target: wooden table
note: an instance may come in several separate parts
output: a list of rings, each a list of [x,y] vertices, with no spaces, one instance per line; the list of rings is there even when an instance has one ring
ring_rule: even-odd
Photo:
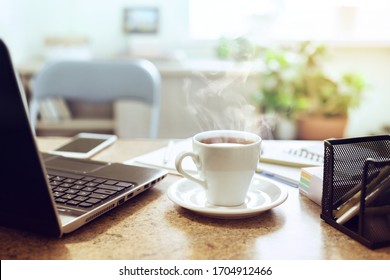
[[[390,259],[390,247],[371,250],[330,226],[320,219],[320,207],[300,194],[297,188],[282,186],[288,190],[289,198],[281,205],[255,217],[237,220],[223,220],[204,217],[176,206],[166,195],[167,188],[181,177],[170,175],[153,188],[74,232],[59,239],[51,238],[17,230],[0,227],[0,256],[2,260],[11,259],[118,259],[155,259],[176,260],[199,259],[205,260],[214,259],[258,259],[277,260],[296,259],[300,260],[313,259]],[[100,160],[122,162],[151,150],[159,148],[167,144],[168,140],[120,140],[94,158]],[[60,146],[67,138],[40,138],[39,143],[40,150],[48,150]]]

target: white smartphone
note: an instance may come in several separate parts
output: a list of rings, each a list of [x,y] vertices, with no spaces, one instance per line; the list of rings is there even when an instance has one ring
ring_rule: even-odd
[[[85,133],[80,133],[73,137],[71,141],[60,147],[54,150],[52,150],[48,153],[69,157],[76,158],[89,158],[112,144],[117,140],[117,136],[109,134]]]

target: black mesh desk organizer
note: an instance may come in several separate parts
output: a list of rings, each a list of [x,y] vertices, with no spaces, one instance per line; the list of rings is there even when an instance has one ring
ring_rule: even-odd
[[[324,171],[322,205],[321,217],[324,221],[368,247],[373,249],[390,245],[390,140],[390,135],[379,135],[353,138],[325,140],[324,161]],[[355,204],[356,215],[350,215],[346,222],[341,223],[337,218],[337,211],[347,200],[350,204],[352,195],[359,204]]]

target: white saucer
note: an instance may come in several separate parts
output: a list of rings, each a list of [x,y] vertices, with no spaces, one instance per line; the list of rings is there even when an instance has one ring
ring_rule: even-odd
[[[201,186],[194,182],[186,179],[181,179],[169,187],[167,194],[168,196],[173,202],[182,207],[196,212],[204,216],[226,219],[234,219],[251,217],[273,208],[283,203],[287,199],[288,195],[286,190],[267,180],[256,175],[253,179],[250,187],[248,193],[245,203],[241,205],[232,207],[223,207],[212,205],[207,203],[204,189]]]

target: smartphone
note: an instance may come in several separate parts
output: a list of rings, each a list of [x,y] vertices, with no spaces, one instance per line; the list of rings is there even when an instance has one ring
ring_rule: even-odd
[[[117,136],[109,134],[85,133],[80,133],[75,136],[69,142],[62,146],[54,150],[51,150],[49,153],[63,156],[77,158],[89,158],[112,144],[117,140]]]

